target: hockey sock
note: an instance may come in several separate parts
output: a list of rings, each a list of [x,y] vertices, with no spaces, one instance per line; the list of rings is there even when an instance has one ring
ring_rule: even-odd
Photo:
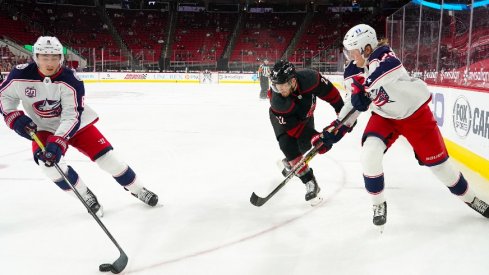
[[[128,166],[127,166],[126,170],[125,170],[121,173],[118,175],[113,176],[116,181],[122,186],[127,189],[132,193],[137,194],[142,188],[142,187],[137,181],[136,175],[132,169]]]
[[[361,158],[365,187],[368,193],[372,195],[372,201],[374,205],[380,204],[384,202],[385,198],[383,194],[384,186],[384,177],[382,163],[383,156],[386,149],[387,148],[383,141],[377,137],[369,136],[363,144]]]
[[[138,194],[143,187],[139,182],[135,173],[129,166],[120,160],[118,158],[112,150],[95,160],[95,161],[101,169],[107,172],[112,175],[117,182],[122,186],[127,189],[134,194]]]
[[[304,184],[305,184],[315,178],[313,172],[314,171],[310,168],[307,168],[309,169],[300,176],[299,177]]]
[[[372,201],[374,205],[377,205],[382,203],[386,200],[383,194],[384,186],[384,177],[382,173],[381,175],[375,176],[370,176],[364,175],[365,188],[370,195],[372,195]]]
[[[83,196],[87,193],[87,187],[79,177],[75,170],[70,166],[63,165],[60,167],[72,185],[76,188],[79,193]],[[40,167],[47,176],[59,187],[64,191],[73,191],[69,185],[58,172],[55,167],[48,167],[41,165]],[[70,194],[74,195],[74,193],[70,192]]]
[[[451,193],[457,196],[465,202],[469,203],[473,201],[475,196],[469,188],[469,184],[464,177],[461,172],[454,168],[449,159],[448,160],[438,165],[429,167],[430,169],[440,181],[448,187]]]

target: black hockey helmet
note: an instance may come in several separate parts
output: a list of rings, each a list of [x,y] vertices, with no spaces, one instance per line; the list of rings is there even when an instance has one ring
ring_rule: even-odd
[[[287,82],[296,76],[296,73],[294,65],[286,60],[278,60],[274,65],[272,70],[270,74],[270,77],[272,84],[283,84]]]

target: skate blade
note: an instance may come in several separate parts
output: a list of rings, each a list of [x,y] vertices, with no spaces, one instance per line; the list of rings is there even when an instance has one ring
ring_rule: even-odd
[[[321,203],[323,199],[318,194],[318,196],[314,198],[309,201],[311,206],[313,207],[316,206]]]

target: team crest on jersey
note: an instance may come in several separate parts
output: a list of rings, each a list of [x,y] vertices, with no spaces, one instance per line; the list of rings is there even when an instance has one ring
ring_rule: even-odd
[[[37,92],[35,88],[33,87],[27,87],[25,90],[25,96],[29,97],[30,98],[36,97]]]
[[[43,118],[51,118],[60,116],[61,112],[62,112],[61,101],[59,100],[50,100],[46,99],[44,100],[38,101],[32,104],[34,112],[38,115]]]
[[[370,91],[371,95],[373,95],[374,99],[373,98],[372,103],[379,107],[380,107],[388,103],[395,102],[391,100],[390,99],[390,98],[386,91],[382,88],[384,87],[380,87],[379,89],[375,89]]]

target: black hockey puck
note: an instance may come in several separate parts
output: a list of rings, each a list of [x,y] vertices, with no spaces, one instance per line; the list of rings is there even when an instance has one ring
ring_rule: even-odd
[[[107,272],[112,271],[112,264],[104,263],[106,264],[101,264],[99,267],[99,271],[103,272]]]

